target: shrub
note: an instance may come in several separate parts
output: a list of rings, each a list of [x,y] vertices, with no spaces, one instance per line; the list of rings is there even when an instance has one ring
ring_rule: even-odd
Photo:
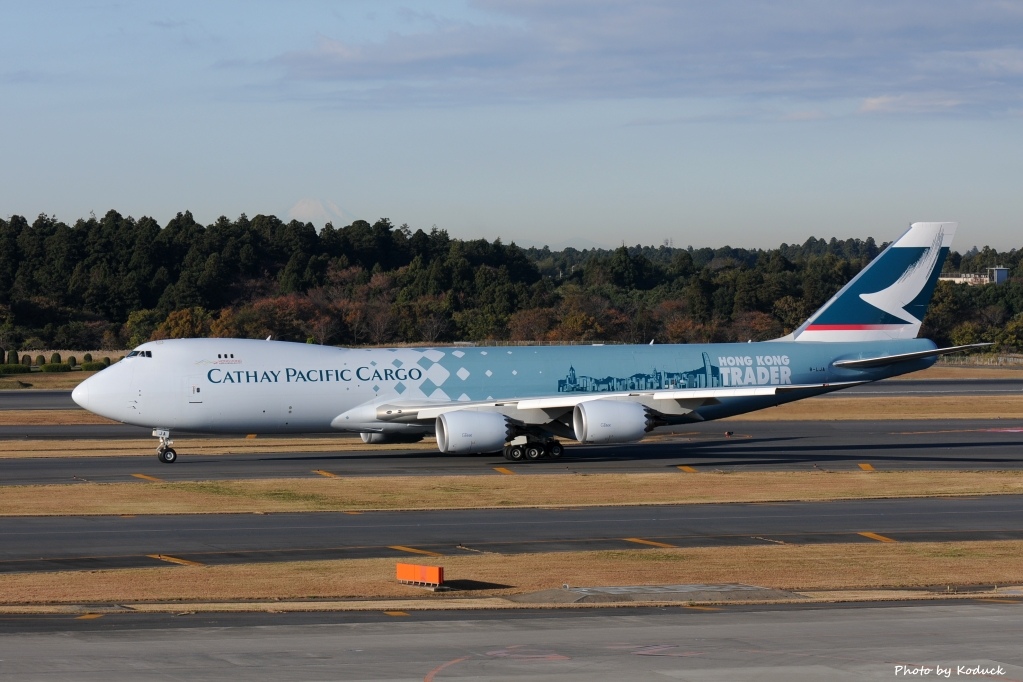
[[[21,360],[21,364],[26,366],[31,367],[32,363],[32,359],[30,354],[27,353],[22,356]]]
[[[78,364],[77,360],[75,356],[69,356],[69,357],[66,363],[72,367],[74,367]]]
[[[67,364],[57,363],[48,363],[41,366],[41,371],[53,373],[54,372],[71,372],[71,366]]]
[[[102,362],[84,362],[81,366],[82,370],[87,372],[94,371],[98,371],[106,368],[108,366]]]
[[[83,363],[89,363],[93,362],[93,358],[91,354],[92,353],[85,353],[83,357]]]
[[[51,355],[50,362],[52,364],[60,364],[62,361],[60,354],[55,352]]]
[[[102,359],[103,364],[107,366],[111,365],[111,361],[108,356],[104,356]]]
[[[8,351],[7,358],[7,364],[11,365],[15,365],[20,364],[18,352],[16,350]]]
[[[0,364],[0,375],[11,374],[22,374],[31,372],[31,368],[21,364]]]
[[[35,364],[38,366],[44,365],[46,361],[44,356],[40,354],[36,356],[35,360]]]

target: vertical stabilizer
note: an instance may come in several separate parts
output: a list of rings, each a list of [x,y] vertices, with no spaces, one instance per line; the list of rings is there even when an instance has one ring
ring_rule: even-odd
[[[794,332],[789,338],[798,341],[862,341],[916,338],[957,226],[954,222],[922,222],[912,224],[909,230],[894,242]]]

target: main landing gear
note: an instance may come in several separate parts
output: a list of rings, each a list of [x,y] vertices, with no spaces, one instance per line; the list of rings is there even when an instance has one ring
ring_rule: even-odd
[[[548,440],[546,441],[529,441],[522,443],[513,443],[504,447],[503,452],[505,459],[512,461],[535,461],[545,457],[549,457],[555,459],[561,457],[565,449],[557,440]]]
[[[157,458],[162,463],[171,464],[177,461],[177,453],[171,446],[173,442],[170,437],[170,431],[162,429],[154,429],[152,433],[153,437],[159,437],[160,443],[157,449]]]

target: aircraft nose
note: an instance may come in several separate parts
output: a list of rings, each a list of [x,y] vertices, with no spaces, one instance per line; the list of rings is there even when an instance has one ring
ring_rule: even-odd
[[[71,396],[73,401],[82,408],[88,410],[89,408],[89,389],[87,385],[89,383],[87,379],[73,389]]]

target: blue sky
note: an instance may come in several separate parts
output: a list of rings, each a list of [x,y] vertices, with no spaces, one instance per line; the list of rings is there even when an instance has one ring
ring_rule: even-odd
[[[557,246],[641,244],[771,247],[816,236],[894,238],[913,220],[959,220],[956,249],[987,244],[1003,250],[1023,244],[1023,2],[790,1],[786,2],[651,0],[502,0],[411,2],[237,1],[40,2],[3,4],[4,41],[0,41],[0,216],[51,214],[67,222],[110,209],[165,222],[177,212],[190,209],[200,222],[260,213],[338,225],[386,217],[414,228],[442,227],[454,236]]]

